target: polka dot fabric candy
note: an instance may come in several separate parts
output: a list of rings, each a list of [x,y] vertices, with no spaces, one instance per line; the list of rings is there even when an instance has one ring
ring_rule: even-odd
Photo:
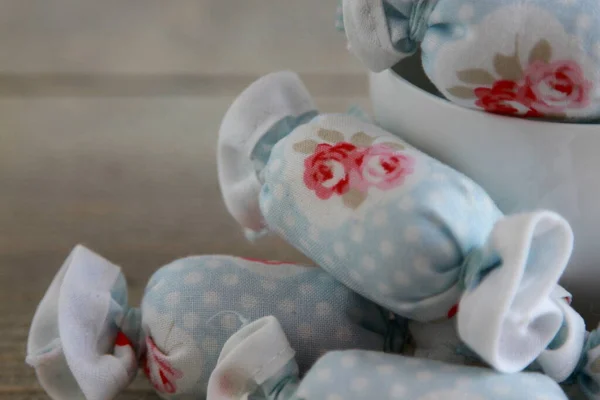
[[[342,0],[343,25],[348,41],[349,48],[370,70],[378,72],[388,68],[420,49],[424,70],[438,90],[454,103],[467,107],[498,114],[559,120],[592,121],[600,118],[600,26],[597,22],[600,6],[596,0]]]
[[[357,348],[379,351],[400,349],[405,330],[399,321],[391,321],[381,308],[338,283],[330,276],[318,268],[289,264],[276,265],[226,256],[199,256],[180,259],[158,270],[149,281],[140,309],[128,307],[126,282],[119,268],[86,248],[78,246],[73,251],[57,275],[35,314],[29,337],[27,362],[36,369],[40,383],[53,399],[111,400],[131,382],[138,368],[142,369],[159,395],[169,399],[205,398],[209,378],[226,341],[236,332],[249,324],[266,316],[276,317],[291,345],[289,357],[295,356],[301,372],[305,372],[324,353],[331,350]]]
[[[229,108],[221,126],[219,144],[219,179],[227,208],[244,228],[256,232],[274,232],[284,238],[346,286],[400,316],[422,322],[429,322],[456,315],[459,338],[489,364],[503,372],[516,372],[528,366],[552,340],[562,324],[562,312],[550,295],[567,264],[573,245],[572,232],[567,222],[555,213],[543,211],[504,216],[481,187],[469,179],[376,126],[344,114],[318,114],[309,94],[297,76],[289,71],[265,76],[248,87]]]
[[[289,345],[275,318],[266,317],[253,323],[233,335],[225,345],[216,368],[209,381],[208,400],[229,400],[250,398],[256,400],[360,400],[367,398],[384,399],[440,400],[564,400],[568,398],[558,384],[547,376],[537,373],[500,374],[489,369],[470,367],[377,352],[351,350],[330,352],[323,357],[300,379],[294,358],[278,356],[288,353]]]

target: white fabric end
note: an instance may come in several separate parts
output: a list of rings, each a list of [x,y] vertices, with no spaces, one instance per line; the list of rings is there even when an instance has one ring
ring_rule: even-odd
[[[380,72],[393,66],[406,56],[395,49],[389,35],[388,26],[385,14],[382,0],[343,0],[343,15],[345,32],[347,37],[349,50],[370,70],[374,72]]]
[[[121,273],[119,268],[103,258],[82,246],[78,246],[71,253],[62,284],[58,301],[58,328],[65,358],[71,372],[87,400],[104,400],[113,398],[130,383],[135,375],[137,365],[133,349],[126,351],[120,349],[112,354],[115,349],[116,330],[115,321],[110,319],[110,308],[114,301],[111,295],[111,291]]]
[[[567,221],[555,213],[547,211],[536,212],[505,217],[496,224],[486,244],[501,257],[501,265],[493,270],[474,288],[465,291],[460,302],[457,320],[459,334],[462,340],[484,360],[500,372],[510,373],[521,371],[536,359],[546,348],[558,332],[563,320],[562,310],[552,298],[552,293],[567,264],[573,248],[573,233]]]
[[[244,327],[230,337],[223,347],[216,366],[209,379],[207,391],[207,400],[223,400],[242,399],[282,369],[293,359],[295,352],[290,346],[286,336],[276,318],[268,316],[255,321]]]
[[[219,182],[226,207],[239,224],[244,228],[259,232],[265,228],[259,205],[260,183],[250,156],[256,144],[268,131],[276,123],[287,117],[296,117],[317,110],[313,100],[301,80],[295,73],[286,71],[269,74],[252,83],[233,103],[225,115],[220,128],[217,159]]]
[[[61,342],[58,325],[58,306],[60,294],[60,290],[67,272],[75,255],[81,250],[81,246],[76,246],[65,261],[56,275],[37,308],[30,329],[28,337],[26,362],[35,369],[38,380],[48,395],[53,399],[86,399],[70,370],[65,358]]]
[[[585,323],[582,317],[562,299],[555,301],[559,307],[563,312],[566,332],[562,342],[558,348],[552,349],[547,349],[538,357],[537,362],[542,368],[545,374],[554,380],[559,383],[564,382],[574,371],[577,366],[582,353],[586,335]]]

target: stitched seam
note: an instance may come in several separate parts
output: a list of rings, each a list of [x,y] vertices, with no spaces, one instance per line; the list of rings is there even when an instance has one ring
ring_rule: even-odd
[[[283,349],[282,349],[278,352],[270,359],[255,369],[252,373],[252,379],[256,379],[256,376],[260,373],[268,366],[275,362],[278,359],[282,357],[282,355],[291,350],[293,353],[293,351],[289,346]],[[236,397],[241,395],[243,389],[237,391],[236,396]]]
[[[265,368],[273,363],[278,359],[285,353],[291,349],[290,347],[286,347],[278,352],[278,353],[265,363],[256,369],[253,373],[253,378],[256,378],[257,375],[262,372]]]

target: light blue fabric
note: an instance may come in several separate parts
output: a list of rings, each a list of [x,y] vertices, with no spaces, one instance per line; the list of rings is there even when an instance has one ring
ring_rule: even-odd
[[[492,0],[438,0],[438,4],[435,10],[437,14],[434,20],[430,20],[429,26],[435,28],[435,34],[443,36],[445,41],[459,40],[467,35],[469,31],[460,29],[465,23],[477,24],[493,12],[501,8],[524,5],[539,7],[539,9],[550,13],[561,23],[567,34],[575,36],[582,41],[585,51],[599,61],[599,56],[595,54],[594,47],[600,39],[600,27],[596,24],[583,28],[577,25],[579,18],[589,15],[597,16],[600,10],[598,3],[594,0],[579,0],[575,2],[560,0],[504,0],[500,1]],[[472,11],[467,15],[461,15],[461,11],[465,9],[465,5],[472,7]],[[430,61],[434,61],[437,48],[429,56]],[[432,65],[428,66],[425,62],[426,68],[429,69]],[[503,35],[504,32],[497,32]]]
[[[355,117],[363,121],[363,122],[367,122],[372,123],[372,119],[367,112],[357,105],[353,106],[351,106],[347,111],[346,113]]]
[[[320,399],[347,400],[371,398],[377,399],[446,400],[542,400],[566,400],[567,397],[558,384],[542,374],[534,373],[499,374],[487,369],[447,364],[435,361],[415,359],[398,355],[353,350],[332,352],[321,358],[298,384],[296,379],[276,377],[289,387],[278,395],[267,396],[258,394],[253,395],[250,399],[281,400],[315,400]]]
[[[259,175],[266,165],[266,163],[272,150],[273,145],[286,136],[297,127],[306,123],[313,119],[318,115],[318,111],[313,111],[297,116],[289,116],[282,119],[269,128],[260,142],[253,149],[250,157],[253,162],[256,173]]]
[[[388,312],[342,285],[320,268],[286,263],[252,260],[228,256],[195,256],[174,261],[155,272],[148,283],[139,309],[127,305],[127,285],[121,269],[79,245],[51,286],[30,336],[45,336],[28,351],[28,361],[43,377],[43,386],[49,393],[62,398],[68,393],[79,392],[77,384],[85,383],[84,398],[93,399],[111,398],[126,387],[140,366],[159,395],[166,399],[204,398],[208,380],[217,363],[217,358],[227,340],[239,329],[266,316],[275,316],[294,350],[300,373],[305,373],[319,357],[331,350],[360,348],[376,351],[401,352],[407,331],[405,321],[392,318]],[[101,360],[117,365],[108,377],[106,370],[94,370]],[[77,296],[63,297],[63,293],[77,292]],[[94,310],[80,304],[95,304]],[[61,323],[61,329],[49,329]],[[61,298],[60,306],[53,300]],[[71,279],[63,281],[64,275]],[[85,275],[92,270],[94,275]]]
[[[597,334],[591,333],[586,344],[579,371],[575,372],[571,382],[560,385],[550,377],[534,370],[513,374],[501,374],[483,366],[476,367],[362,350],[331,351],[315,363],[303,378],[300,376],[296,362],[291,353],[285,335],[273,317],[265,317],[254,322],[233,334],[225,345],[216,368],[210,378],[208,400],[231,400],[241,398],[260,400],[363,399],[369,397],[380,399],[445,400],[521,400],[557,400],[561,399],[580,400],[597,400],[600,395],[597,385],[599,373],[595,372],[582,380],[580,374],[584,367],[587,371],[598,370],[600,362]],[[235,375],[229,377],[228,372],[238,364],[239,368]],[[273,355],[286,353],[281,358]],[[270,371],[267,373],[256,373],[256,371]]]
[[[297,350],[297,360],[302,372],[306,371],[318,357],[328,350],[344,348],[363,348],[383,351],[389,323],[387,314],[377,306],[339,284],[321,269],[290,264],[268,265],[225,256],[198,256],[178,260],[158,270],[150,280],[143,298],[142,313],[164,315],[170,323],[187,333],[203,354],[197,361],[201,369],[206,372],[197,384],[197,393],[202,393],[223,344],[245,322],[253,321],[268,315],[273,315],[279,320],[293,348]],[[145,333],[151,335],[155,327],[149,324]],[[401,341],[403,334],[399,333],[396,340]],[[179,299],[174,305],[173,298]]]
[[[421,159],[423,169],[427,171],[410,189],[386,192],[388,198],[377,207],[372,207],[360,221],[350,215],[337,226],[330,228],[316,224],[321,215],[304,208],[295,193],[306,189],[302,183],[294,181],[279,169],[267,169],[262,173],[264,184],[260,200],[264,217],[270,227],[346,285],[394,312],[411,319],[423,320],[434,309],[431,319],[443,317],[457,302],[461,292],[459,279],[463,273],[461,266],[467,255],[483,246],[494,224],[502,215],[483,190],[463,175],[424,155],[413,152],[409,153]],[[331,125],[346,126],[355,124],[354,130],[382,136],[380,129],[344,115],[320,115],[304,131]],[[302,134],[297,132],[274,146],[269,163],[284,167],[302,169],[302,165],[291,164],[285,153],[290,141],[299,141]],[[270,138],[266,136],[259,142],[259,146],[271,145]],[[372,271],[362,265],[368,255],[368,263],[375,266]],[[286,220],[294,218],[294,228],[289,230]],[[332,203],[330,207],[339,207],[338,203]]]

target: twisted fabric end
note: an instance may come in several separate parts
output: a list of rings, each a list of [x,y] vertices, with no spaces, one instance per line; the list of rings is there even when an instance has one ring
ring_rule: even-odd
[[[439,1],[437,0],[343,0],[342,18],[344,31],[346,35],[350,51],[373,72],[380,72],[393,66],[404,58],[414,54],[423,40],[430,25],[430,18]]]
[[[408,36],[411,40],[417,43],[422,42],[429,26],[429,19],[439,0],[417,0],[416,4],[412,8],[408,24],[409,35]]]
[[[467,288],[459,302],[458,329],[461,339],[487,362],[500,372],[511,373],[521,371],[535,360],[547,347],[558,332],[563,322],[563,312],[551,296],[567,264],[573,248],[573,233],[567,221],[555,213],[548,211],[539,211],[530,213],[505,217],[498,221],[481,253],[476,253],[468,260],[464,280]]]
[[[600,332],[596,329],[588,334],[582,352],[579,362],[572,375],[567,379],[566,383],[572,384],[577,382],[582,392],[590,399],[600,399]]]
[[[284,71],[266,75],[253,83],[240,94],[225,114],[220,128],[217,159],[219,183],[225,204],[230,213],[242,227],[255,232],[261,232],[266,228],[259,205],[259,196],[262,185],[260,175],[269,159],[273,146],[299,125],[307,122],[318,114],[312,98],[296,73]]]
[[[32,323],[28,339],[27,362],[35,368],[40,382],[50,397],[59,399],[84,398],[92,400],[112,399],[134,379],[138,367],[140,323],[139,312],[127,307],[126,281],[119,267],[82,246],[76,246],[59,271],[39,306]]]

